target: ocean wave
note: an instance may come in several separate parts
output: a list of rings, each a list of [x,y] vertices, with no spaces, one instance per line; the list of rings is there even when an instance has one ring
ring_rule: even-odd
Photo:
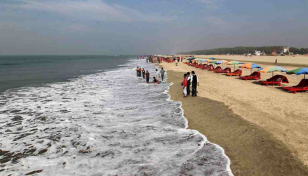
[[[142,78],[136,78],[136,74],[133,68],[139,66],[146,68],[155,76],[155,65],[147,64],[142,60],[131,61],[124,67],[114,70],[80,77],[67,82],[49,84],[43,87],[36,87],[22,88],[0,95],[0,132],[2,136],[0,150],[1,174],[23,175],[34,173],[40,173],[40,175],[169,175],[232,175],[230,168],[230,161],[221,147],[207,141],[206,137],[194,130],[187,129],[187,121],[184,117],[180,102],[170,101],[170,95],[167,94],[170,84],[164,82],[160,84],[146,84]]]

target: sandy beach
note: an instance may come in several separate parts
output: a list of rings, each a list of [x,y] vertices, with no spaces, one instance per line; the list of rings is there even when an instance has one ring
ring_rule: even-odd
[[[189,122],[189,128],[198,130],[203,134],[211,141],[223,147],[231,160],[231,169],[235,175],[308,175],[308,139],[307,135],[308,129],[307,101],[308,97],[308,93],[289,93],[276,86],[271,86],[267,87],[259,84],[254,81],[247,81],[241,80],[236,77],[230,77],[220,74],[187,66],[186,64],[180,63],[178,67],[173,63],[162,63],[161,65],[167,70],[168,76],[168,81],[175,83],[171,86],[170,93],[173,100],[182,102],[185,115]],[[183,73],[194,70],[199,77],[200,82],[199,93],[197,98],[190,97],[183,99],[181,82],[183,78]],[[292,86],[297,84],[304,76],[288,75],[290,83],[281,86]],[[283,62],[291,66],[283,66],[289,70],[297,68],[291,63],[294,61],[286,58]],[[261,66],[265,67],[270,65],[265,62],[271,63],[273,61],[264,59]],[[266,79],[271,77],[272,73],[262,74],[262,79]],[[249,75],[251,71],[243,68],[243,75]],[[308,57],[302,64],[304,65],[308,64]],[[286,73],[274,73],[284,75]],[[229,57],[224,59],[233,59]]]

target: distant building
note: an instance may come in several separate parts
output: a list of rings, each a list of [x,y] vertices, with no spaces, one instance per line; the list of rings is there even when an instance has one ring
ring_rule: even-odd
[[[257,56],[261,56],[261,51],[259,51],[255,50],[255,55]]]
[[[290,48],[288,47],[284,47],[283,49],[283,53],[289,53]]]

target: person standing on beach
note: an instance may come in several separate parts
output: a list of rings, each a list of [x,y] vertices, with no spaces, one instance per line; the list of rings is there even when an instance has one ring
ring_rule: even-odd
[[[187,74],[184,74],[183,87],[184,98],[188,97],[187,96]]]
[[[196,76],[194,71],[192,71],[191,81],[192,83],[192,94],[193,98],[195,96],[197,96],[197,84],[199,87],[199,81],[197,75]]]
[[[145,71],[143,67],[142,72],[142,76],[144,80],[145,78]]]
[[[148,82],[149,84],[150,72],[149,74],[148,69],[145,74],[147,84]]]
[[[190,72],[187,72],[187,96],[190,95],[190,91],[191,79]]]
[[[138,77],[141,77],[141,67],[138,67]]]
[[[161,71],[161,76],[163,82],[164,76],[165,71],[162,66],[160,73]]]
[[[175,59],[175,63],[177,67],[178,65],[178,59]]]
[[[139,75],[139,67],[136,68],[137,74],[137,78]]]
[[[157,68],[156,70],[156,79],[159,80],[160,76],[160,72]]]
[[[277,57],[275,60],[275,64],[277,65]]]

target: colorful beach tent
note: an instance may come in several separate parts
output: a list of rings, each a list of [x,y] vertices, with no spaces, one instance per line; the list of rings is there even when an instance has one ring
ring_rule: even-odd
[[[300,75],[304,74],[304,78],[305,80],[305,75],[308,74],[308,68],[306,67],[307,68],[302,67],[304,68],[299,68],[294,70],[288,71],[287,74],[293,74]]]
[[[239,67],[242,68],[251,69],[251,73],[252,71],[252,69],[256,68],[260,68],[262,67],[258,65],[253,63],[249,63],[245,64]]]
[[[215,60],[215,58],[210,58],[210,60]]]
[[[228,63],[230,61],[223,60],[219,60],[221,61],[216,61],[216,64],[221,64]]]
[[[217,65],[222,64],[222,68],[223,68],[223,64],[226,63],[230,62],[229,61],[224,60],[218,61],[214,64],[219,64]]]
[[[262,73],[272,73],[273,76],[273,73],[278,71],[279,72],[287,72],[287,70],[281,67],[277,66],[271,66],[269,67],[268,67],[264,69],[260,68],[262,69],[260,69]]]
[[[242,62],[236,61],[231,61],[233,62],[229,62],[228,65],[234,65],[234,71],[235,69],[235,65],[244,64]]]

